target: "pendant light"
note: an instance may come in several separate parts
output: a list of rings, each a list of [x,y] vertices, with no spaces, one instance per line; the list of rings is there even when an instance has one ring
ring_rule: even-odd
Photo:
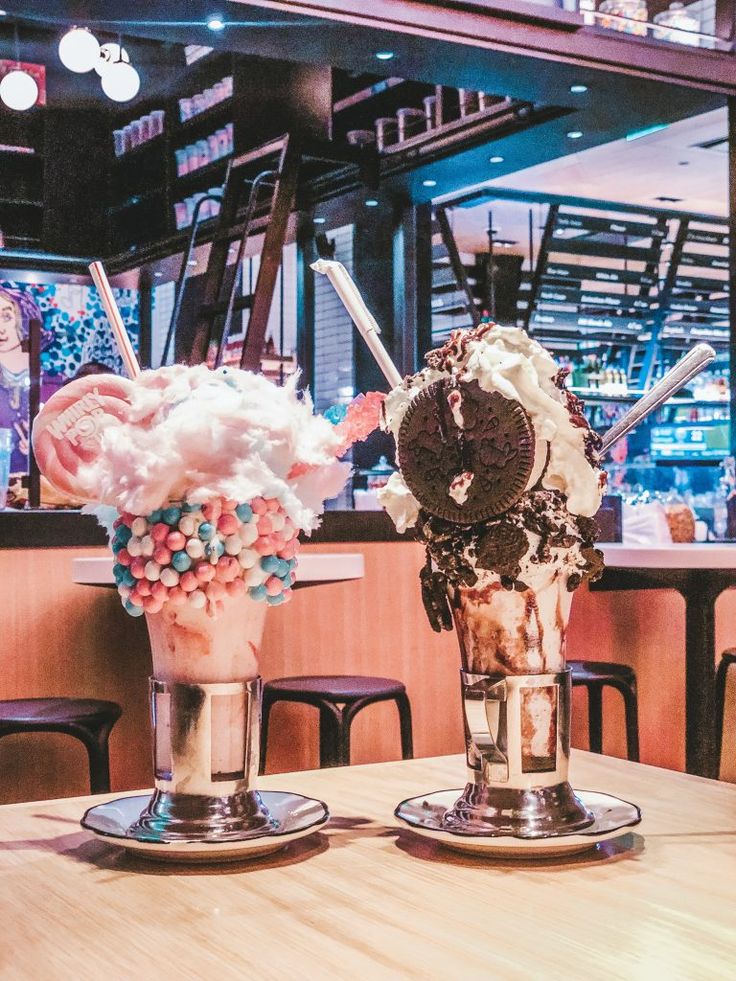
[[[131,61],[127,52],[120,44],[113,42],[108,42],[100,46],[99,51],[99,56],[93,70],[101,77],[114,64],[120,61],[128,63]]]
[[[99,60],[100,47],[99,43],[92,33],[86,28],[74,27],[63,36],[59,44],[59,56],[63,65],[71,71],[77,73],[85,73],[91,71]]]
[[[101,84],[103,92],[112,100],[118,102],[127,102],[133,99],[138,93],[140,89],[140,78],[138,72],[130,63],[120,60],[110,64],[101,77]]]
[[[5,106],[16,111],[25,111],[33,107],[38,99],[39,91],[37,82],[30,74],[20,68],[19,43],[17,25],[15,31],[15,41],[16,67],[6,74],[0,81],[0,99]]]

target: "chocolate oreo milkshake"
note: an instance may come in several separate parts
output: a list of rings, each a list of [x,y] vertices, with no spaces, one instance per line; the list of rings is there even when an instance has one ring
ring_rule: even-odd
[[[396,437],[399,470],[378,495],[400,532],[414,526],[428,558],[420,576],[424,604],[433,630],[456,629],[461,647],[468,758],[471,781],[446,822],[464,833],[545,834],[551,829],[584,827],[592,820],[574,796],[566,778],[569,743],[569,678],[565,670],[565,635],[573,592],[583,581],[597,578],[602,570],[602,554],[595,549],[597,512],[605,485],[605,475],[598,462],[599,439],[583,416],[581,402],[564,388],[564,376],[551,356],[522,330],[485,323],[472,330],[454,332],[445,346],[426,355],[426,367],[393,389],[384,405],[384,427]]]

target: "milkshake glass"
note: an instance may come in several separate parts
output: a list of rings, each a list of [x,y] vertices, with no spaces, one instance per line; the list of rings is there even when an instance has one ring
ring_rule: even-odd
[[[603,559],[594,547],[596,528],[592,518],[600,504],[605,478],[597,460],[597,439],[580,410],[580,403],[564,388],[563,375],[547,352],[520,330],[486,323],[473,330],[454,332],[445,346],[426,355],[427,367],[402,381],[388,396],[384,408],[385,428],[396,437],[399,469],[378,495],[400,531],[413,526],[427,550],[427,563],[421,574],[423,600],[433,629],[456,629],[461,653],[461,681],[468,773],[465,791],[443,817],[442,828],[460,835],[531,838],[573,833],[589,827],[595,818],[575,796],[568,780],[570,737],[570,678],[565,663],[565,636],[574,588],[599,574]]]

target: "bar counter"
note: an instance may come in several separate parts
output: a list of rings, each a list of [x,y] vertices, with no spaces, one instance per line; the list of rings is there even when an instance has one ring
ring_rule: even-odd
[[[392,811],[400,800],[419,793],[458,786],[465,780],[464,758],[455,757],[261,777],[263,788],[290,790],[327,801],[333,817],[324,829],[267,858],[217,867],[159,864],[129,855],[78,827],[82,812],[102,797],[0,806],[0,910],[6,942],[0,953],[3,976],[69,979],[176,977],[430,978],[588,978],[592,981],[637,977],[702,979],[731,977],[736,956],[733,910],[736,899],[736,787],[620,761],[574,752],[570,774],[576,786],[609,792],[640,805],[644,820],[632,833],[584,854],[540,861],[501,861],[453,853],[398,826]]]

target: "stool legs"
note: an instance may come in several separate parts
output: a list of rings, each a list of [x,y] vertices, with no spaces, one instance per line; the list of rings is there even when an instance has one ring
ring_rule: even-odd
[[[92,794],[110,793],[109,752],[108,742],[110,733],[115,722],[91,729],[85,726],[79,726],[78,732],[69,731],[71,735],[76,735],[84,744],[87,751],[89,763],[90,789]]]
[[[413,759],[413,745],[412,722],[410,703],[407,693],[402,693],[395,698],[399,716],[402,759]]]
[[[80,723],[50,724],[36,728],[37,732],[50,732],[68,735],[83,743],[87,752],[89,769],[90,791],[93,794],[110,793],[109,752],[109,735],[117,719],[94,726],[85,726]],[[0,729],[0,737],[30,730],[16,726],[5,726]]]
[[[265,773],[268,736],[268,731],[270,712],[273,702],[268,691],[264,691],[262,696],[261,711],[260,746],[260,759],[259,774]]]
[[[336,706],[326,702],[322,702],[319,707],[320,715],[319,748],[320,768],[328,768],[349,763],[349,722],[347,726],[347,761],[343,760],[346,726],[343,712]]]
[[[624,704],[627,751],[627,758],[631,761],[638,762],[640,757],[639,744],[638,713],[638,698],[635,678],[626,683],[607,680],[604,684],[593,682],[586,682],[585,686],[587,691],[589,718],[589,748],[591,752],[603,753],[602,736],[602,703],[603,687],[608,686],[613,688],[621,694]]]
[[[598,684],[589,684],[587,687],[589,718],[589,748],[591,752],[602,754],[602,687]]]
[[[732,651],[725,651],[719,663],[716,674],[716,703],[715,707],[716,719],[716,749],[719,773],[722,751],[722,747],[725,705],[725,696],[728,672],[729,668],[736,663],[736,654]]]
[[[320,715],[319,732],[319,752],[320,768],[350,765],[351,724],[358,712],[369,705],[386,700],[386,698],[367,697],[356,700],[341,707],[336,703],[322,699],[307,702],[318,707]],[[412,715],[408,695],[404,692],[389,698],[396,703],[399,717],[402,759],[413,759]],[[261,724],[260,773],[265,772],[270,712],[274,703],[279,700],[290,700],[272,696],[267,688],[263,694]]]
[[[622,695],[624,702],[627,745],[627,754],[630,761],[639,762],[640,757],[639,744],[638,709],[638,699],[636,681],[632,680],[629,685],[623,685],[618,689]]]

